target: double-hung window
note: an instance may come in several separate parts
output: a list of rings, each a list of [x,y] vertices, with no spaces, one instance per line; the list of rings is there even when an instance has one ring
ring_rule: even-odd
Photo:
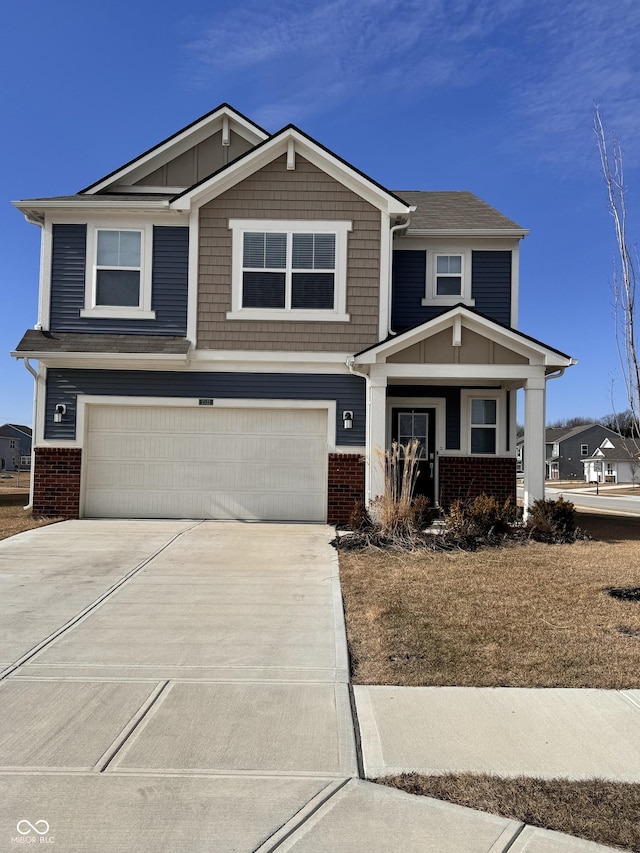
[[[84,316],[151,319],[155,316],[151,308],[151,298],[152,230],[150,226],[134,227],[89,226],[87,236],[87,254]]]
[[[470,434],[470,450],[472,454],[496,454],[497,448],[497,399],[490,399],[471,398]]]
[[[346,313],[346,251],[347,233],[351,228],[351,222],[277,222],[230,220],[233,237],[233,284],[232,311],[227,314],[228,319],[348,320]]]
[[[439,304],[446,305],[452,305],[462,302],[468,305],[473,305],[474,301],[471,297],[471,260],[472,254],[469,250],[451,249],[445,248],[439,250],[427,248],[426,278],[425,296],[422,301],[423,305]]]

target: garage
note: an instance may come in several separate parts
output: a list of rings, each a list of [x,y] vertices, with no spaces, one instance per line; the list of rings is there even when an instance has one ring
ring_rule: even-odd
[[[90,405],[86,406],[83,460],[83,513],[84,517],[189,518],[325,521],[327,510],[327,409],[166,406]]]

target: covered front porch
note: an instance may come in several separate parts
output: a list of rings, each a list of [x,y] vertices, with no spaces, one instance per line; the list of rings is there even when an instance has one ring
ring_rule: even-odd
[[[508,329],[463,306],[456,306],[445,314],[356,354],[350,364],[352,371],[367,377],[366,502],[383,493],[384,484],[381,454],[395,441],[419,440],[421,453],[417,491],[438,505],[446,506],[459,497],[463,499],[485,492],[502,500],[516,495],[516,399],[519,388],[524,390],[525,441],[527,449],[524,464],[524,508],[544,496],[545,428],[545,395],[547,379],[574,363],[570,357],[516,331]]]

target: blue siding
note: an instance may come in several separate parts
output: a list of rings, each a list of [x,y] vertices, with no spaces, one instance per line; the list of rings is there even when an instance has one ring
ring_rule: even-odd
[[[475,309],[490,318],[507,326],[511,326],[511,277],[512,255],[510,251],[472,251],[472,296],[475,301]]]
[[[395,250],[393,254],[392,291],[392,329],[399,332],[427,321],[449,310],[451,306],[422,305],[426,287],[426,252],[422,250]],[[511,251],[472,251],[472,296],[475,301],[475,309],[491,319],[510,326],[511,312]]]
[[[156,226],[153,230],[152,306],[156,313],[156,320],[126,320],[79,317],[84,304],[86,240],[86,225],[75,224],[67,225],[58,224],[53,226],[50,327],[52,331],[78,332],[133,333],[171,335],[186,335],[188,284],[188,228]]]
[[[431,397],[445,398],[446,402],[445,412],[446,430],[446,450],[453,450],[460,449],[460,422],[461,400],[461,387],[410,385],[399,385],[397,386],[388,386],[387,393],[389,397],[400,398],[406,397],[410,398]]]
[[[76,428],[76,394],[198,398],[202,397],[236,399],[336,400],[336,436],[338,445],[351,446],[365,446],[365,380],[351,375],[247,373],[218,373],[163,371],[123,371],[68,369],[49,369],[47,375],[45,439],[74,439]],[[67,412],[61,424],[52,423],[55,403],[66,403]],[[352,430],[343,430],[342,414],[343,410],[353,410],[354,421]]]

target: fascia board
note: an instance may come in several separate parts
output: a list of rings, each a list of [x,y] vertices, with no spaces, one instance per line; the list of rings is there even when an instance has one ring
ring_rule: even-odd
[[[314,145],[310,140],[292,128],[287,128],[284,132],[274,137],[254,151],[247,154],[240,161],[233,163],[209,180],[171,202],[171,207],[175,209],[188,210],[193,206],[199,207],[218,196],[248,177],[287,151],[289,141],[293,138],[296,153],[303,156],[331,177],[379,209],[394,215],[408,215],[412,209],[410,205],[402,203],[332,155],[322,147]]]
[[[73,210],[80,209],[97,212],[110,210],[169,210],[169,199],[151,200],[123,200],[116,197],[97,203],[91,196],[87,196],[86,200],[82,198],[75,200],[59,200],[51,199],[28,201],[15,201],[11,203],[25,215],[33,212],[51,210]]]
[[[91,362],[101,361],[117,362],[121,368],[123,362],[130,362],[138,365],[142,362],[147,363],[189,363],[189,358],[187,354],[145,353],[117,353],[33,351],[11,351],[10,356],[19,360],[27,358],[37,360],[49,366],[63,366],[56,363],[72,363],[75,367],[77,362],[93,361]]]
[[[121,182],[125,176],[154,171],[174,156],[178,156],[192,146],[208,137],[218,129],[215,125],[219,123],[221,128],[223,116],[227,116],[235,130],[249,142],[255,144],[268,138],[268,134],[252,124],[228,106],[224,106],[202,119],[194,125],[189,126],[174,136],[102,179],[99,183],[93,185],[82,191],[92,195],[114,184]]]
[[[471,228],[461,229],[420,229],[408,227],[406,236],[411,237],[447,237],[451,238],[458,237],[499,238],[510,238],[521,239],[529,235],[530,231],[527,229],[475,229]]]

